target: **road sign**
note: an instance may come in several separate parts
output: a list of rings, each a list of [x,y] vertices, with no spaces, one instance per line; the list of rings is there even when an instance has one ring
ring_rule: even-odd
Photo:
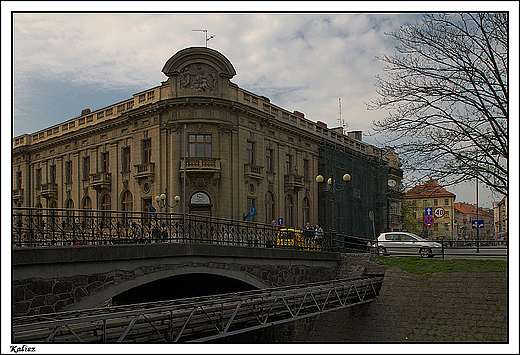
[[[472,223],[472,229],[483,229],[484,227],[484,220],[473,220]]]
[[[445,212],[444,208],[440,207],[436,207],[433,214],[436,218],[440,218],[444,217],[445,213]]]
[[[424,223],[427,227],[431,227],[434,223],[434,219],[433,216],[426,216],[424,219]]]
[[[432,216],[433,212],[433,208],[431,207],[426,207],[425,210],[425,216]]]
[[[278,218],[278,224],[279,226],[283,226],[283,218]]]

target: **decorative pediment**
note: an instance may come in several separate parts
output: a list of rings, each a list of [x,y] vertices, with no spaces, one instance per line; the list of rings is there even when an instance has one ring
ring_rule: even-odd
[[[191,47],[179,51],[166,62],[162,70],[165,75],[169,77],[176,75],[181,75],[181,84],[186,86],[195,84],[202,85],[203,79],[209,82],[221,78],[225,78],[230,79],[237,74],[230,61],[218,51],[204,47]],[[191,79],[188,82],[187,78]],[[184,75],[184,82],[182,78]]]

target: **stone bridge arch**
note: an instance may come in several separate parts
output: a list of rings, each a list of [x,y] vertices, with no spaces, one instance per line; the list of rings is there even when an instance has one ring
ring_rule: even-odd
[[[115,295],[156,280],[192,273],[213,275],[241,281],[258,288],[275,287],[330,280],[336,277],[340,260],[339,253],[322,253],[307,251],[267,248],[244,247],[198,243],[154,243],[150,244],[134,244],[56,247],[50,248],[13,248],[13,299],[12,304],[13,316],[50,313],[73,309],[90,308],[97,306]]]
[[[133,279],[127,280],[118,284],[113,284],[96,293],[90,295],[78,302],[70,306],[67,310],[76,310],[93,308],[99,305],[105,301],[118,295],[124,292],[156,281],[178,276],[201,274],[215,275],[224,277],[235,280],[241,281],[257,289],[261,289],[269,287],[266,283],[251,275],[246,272],[233,270],[202,266],[189,266],[179,268],[159,271],[141,275]]]

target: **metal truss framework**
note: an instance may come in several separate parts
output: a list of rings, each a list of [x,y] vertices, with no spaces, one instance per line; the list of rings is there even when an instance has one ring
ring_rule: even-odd
[[[104,308],[19,317],[13,319],[12,343],[53,342],[57,343],[74,342],[115,343],[124,342],[203,342],[247,332],[305,318],[340,309],[370,302],[377,298],[383,282],[383,277],[361,277],[361,278],[337,280],[332,281],[218,295]]]

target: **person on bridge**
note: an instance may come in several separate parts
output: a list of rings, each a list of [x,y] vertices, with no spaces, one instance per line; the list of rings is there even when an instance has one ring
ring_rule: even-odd
[[[323,242],[323,236],[324,232],[321,226],[317,223],[315,227],[315,238],[314,243],[315,241],[316,246],[321,247],[321,246]]]
[[[310,222],[307,222],[303,233],[305,244],[307,248],[310,248],[312,244],[313,239],[314,231],[310,225]]]

